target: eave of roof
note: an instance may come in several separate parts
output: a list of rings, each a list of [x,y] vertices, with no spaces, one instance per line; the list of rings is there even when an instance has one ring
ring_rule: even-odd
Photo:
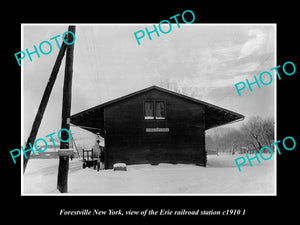
[[[244,119],[244,116],[238,113],[232,111],[200,100],[184,95],[175,92],[156,86],[152,86],[132,93],[115,99],[96,106],[75,114],[71,116],[71,122],[75,120],[77,119],[75,118],[81,118],[90,116],[96,112],[94,111],[105,109],[103,108],[107,106],[118,102],[129,98],[134,96],[154,89],[174,95],[188,100],[197,103],[204,105],[206,108],[206,112],[213,111],[218,114],[218,113],[223,116],[223,120],[220,120],[218,123],[215,119],[214,124],[207,124],[205,128],[206,130],[214,127],[223,125],[229,123],[230,123]]]

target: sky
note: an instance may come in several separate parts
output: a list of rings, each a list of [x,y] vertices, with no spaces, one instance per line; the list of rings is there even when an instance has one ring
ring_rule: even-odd
[[[238,127],[252,116],[274,117],[275,103],[274,105],[276,74],[269,70],[276,66],[276,26],[271,24],[181,24],[179,29],[176,24],[172,24],[172,31],[166,34],[160,33],[159,38],[155,33],[151,34],[152,40],[148,39],[147,35],[137,43],[133,32],[147,29],[153,29],[153,24],[76,24],[72,92],[72,98],[71,115],[108,101],[153,85],[164,87],[174,85],[183,92],[204,101],[233,111],[246,116],[245,120],[228,126]],[[40,54],[39,59],[35,53],[31,55],[32,61],[26,56],[22,61],[22,99],[23,143],[28,137],[36,113],[59,50],[54,40],[50,40],[50,38],[60,35],[57,39],[61,45],[63,33],[68,30],[68,24],[22,24],[22,52],[26,49],[31,53],[34,49],[34,45],[38,47],[41,42],[48,41],[52,44],[52,51],[47,55]],[[43,137],[60,129],[61,123],[62,94],[64,71],[64,59],[46,109],[37,137]],[[270,85],[258,87],[253,84],[253,93],[247,88],[240,92],[242,96],[238,96],[234,84],[245,80],[254,81],[254,74],[258,77],[262,71],[269,71],[273,76],[273,81]],[[79,139],[88,134],[73,126],[74,137]],[[51,51],[45,43],[42,48],[44,52]]]

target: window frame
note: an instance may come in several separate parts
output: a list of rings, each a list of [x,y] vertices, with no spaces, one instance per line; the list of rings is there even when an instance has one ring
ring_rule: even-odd
[[[144,113],[143,114],[144,120],[151,120],[155,119],[155,102],[151,100],[145,100],[143,106],[143,111]],[[146,112],[146,106],[145,108],[146,103],[147,103],[150,102],[153,104],[153,118],[146,118],[146,114],[145,116]]]
[[[143,116],[144,120],[150,121],[153,120],[165,120],[167,116],[166,101],[164,100],[144,100],[143,105]],[[152,102],[153,104],[153,118],[144,118],[146,117],[145,114],[145,106],[146,102]],[[164,106],[164,118],[157,118],[156,113],[156,102],[163,102]]]
[[[154,110],[155,108],[154,118],[157,120],[162,120],[166,119],[166,105],[165,101],[161,100],[156,100],[154,106],[155,104]],[[164,106],[164,117],[162,117],[158,118],[157,114],[156,116],[157,110],[157,102],[162,102]]]

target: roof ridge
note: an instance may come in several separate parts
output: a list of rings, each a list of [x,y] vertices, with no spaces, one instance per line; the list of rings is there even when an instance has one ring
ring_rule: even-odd
[[[156,85],[152,85],[152,86],[134,92],[120,97],[106,102],[88,109],[75,114],[70,117],[73,118],[81,114],[87,113],[87,112],[99,109],[106,106],[123,100],[142,93],[146,92],[150,90],[155,89],[183,98],[197,103],[202,104],[208,107],[215,108],[219,110],[224,111],[228,113],[234,114],[235,116],[244,118],[244,116],[238,113],[232,111],[215,105],[210,103],[208,103],[198,99],[182,94],[170,90]]]

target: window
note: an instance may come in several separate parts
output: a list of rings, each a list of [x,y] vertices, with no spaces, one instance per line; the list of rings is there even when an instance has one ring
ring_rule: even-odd
[[[148,119],[154,119],[154,105],[152,101],[147,101],[144,106],[145,108],[144,113],[145,117],[143,118]]]
[[[156,110],[155,119],[165,119],[165,103],[162,101],[156,101]]]
[[[165,119],[166,113],[165,106],[165,102],[163,101],[145,101],[144,106],[144,118],[147,119]]]

